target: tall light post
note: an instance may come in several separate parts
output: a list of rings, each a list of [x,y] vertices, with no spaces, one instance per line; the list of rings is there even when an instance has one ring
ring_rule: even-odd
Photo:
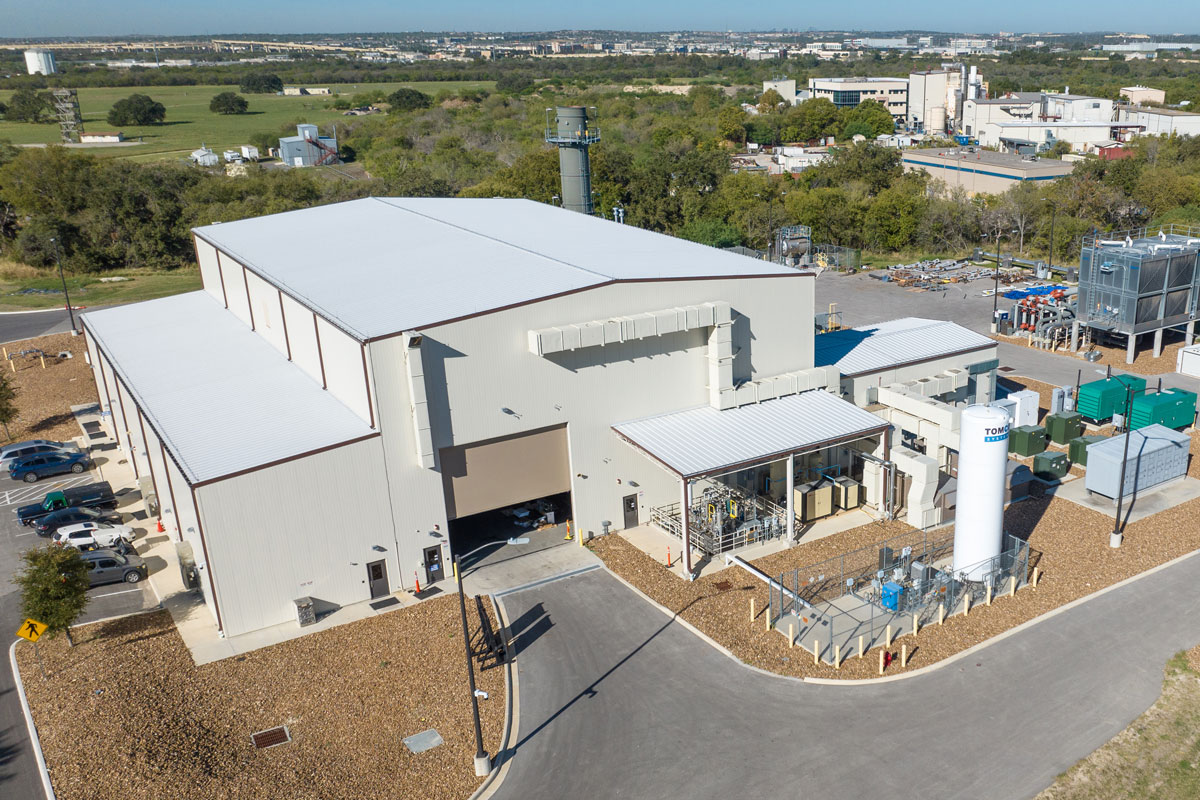
[[[1127,385],[1127,396],[1124,411],[1124,418],[1125,436],[1122,461],[1119,473],[1117,505],[1114,527],[1110,535],[1110,547],[1115,549],[1121,546],[1123,538],[1121,520],[1125,482],[1130,440],[1132,431],[1130,426],[1129,417],[1131,409],[1133,390],[1132,385]]]
[[[460,598],[460,608],[468,673],[468,680],[472,706],[473,720],[477,749],[474,759],[475,772],[478,777],[486,776],[491,768],[489,756],[483,746],[477,694],[473,665],[473,656],[470,644],[470,635],[467,620],[465,598],[461,565],[458,555],[454,555],[454,564]]]
[[[1054,250],[1054,236],[1057,207],[1055,203],[1049,198],[1044,198],[1044,201],[1050,205],[1052,213],[1050,228],[1050,237],[1048,262],[1047,269],[1052,273]]]
[[[56,237],[51,237],[50,240],[54,245],[57,266],[62,284],[66,306],[69,316],[72,331],[76,330],[71,303],[68,295],[67,286],[61,260],[59,245]]]

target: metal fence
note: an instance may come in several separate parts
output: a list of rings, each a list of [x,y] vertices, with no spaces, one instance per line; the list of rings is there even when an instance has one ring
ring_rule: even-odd
[[[692,505],[689,517],[689,536],[691,547],[708,555],[716,555],[781,537],[787,533],[786,509],[765,498],[757,496],[736,496],[738,511],[736,517],[729,517],[723,510],[729,498],[705,498]],[[679,503],[650,508],[650,523],[682,541],[682,529]]]

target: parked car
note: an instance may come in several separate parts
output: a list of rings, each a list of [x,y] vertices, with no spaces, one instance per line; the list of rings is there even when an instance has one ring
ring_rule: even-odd
[[[47,453],[81,452],[79,446],[72,442],[64,442],[49,440],[30,440],[3,446],[0,450],[0,469],[7,470],[13,461],[20,460],[29,456]]]
[[[118,547],[120,543],[131,544],[135,534],[130,527],[118,524],[92,521],[62,526],[53,534],[53,541],[57,544],[83,550]]]
[[[114,511],[104,511],[88,507],[73,507],[57,511],[45,516],[33,523],[34,531],[40,536],[52,536],[59,528],[84,522],[100,522],[119,525],[122,521],[121,515]]]
[[[9,463],[9,474],[12,479],[32,483],[44,477],[67,473],[80,474],[94,466],[90,456],[84,453],[51,452],[34,455]]]
[[[88,564],[90,585],[94,587],[103,584],[124,581],[128,583],[137,583],[149,576],[145,561],[137,555],[129,553],[123,554],[110,549],[99,549],[81,553],[81,558]]]
[[[30,525],[35,521],[56,511],[73,507],[117,508],[118,502],[109,483],[105,481],[48,492],[42,502],[19,507],[16,512],[20,523],[24,525]]]

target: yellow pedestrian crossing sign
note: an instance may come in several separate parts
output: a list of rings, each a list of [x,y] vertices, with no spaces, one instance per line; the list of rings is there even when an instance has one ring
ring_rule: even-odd
[[[31,642],[35,642],[44,634],[47,629],[45,624],[32,619],[26,618],[16,633],[17,636],[25,639]]]

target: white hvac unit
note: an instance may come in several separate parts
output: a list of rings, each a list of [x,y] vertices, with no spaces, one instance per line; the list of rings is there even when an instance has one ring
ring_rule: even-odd
[[[957,496],[961,499],[956,508],[953,561],[953,571],[967,580],[981,580],[991,567],[988,560],[999,556],[1002,550],[1004,493],[1008,457],[1009,417],[1005,411],[997,407],[975,405],[967,408],[961,413]]]
[[[1184,375],[1195,377],[1200,377],[1200,344],[1182,348],[1178,351],[1177,360],[1176,371]]]
[[[1031,390],[1022,390],[1008,394],[1007,399],[1014,401],[1016,404],[1015,425],[1019,427],[1037,425],[1038,421],[1039,394]]]

